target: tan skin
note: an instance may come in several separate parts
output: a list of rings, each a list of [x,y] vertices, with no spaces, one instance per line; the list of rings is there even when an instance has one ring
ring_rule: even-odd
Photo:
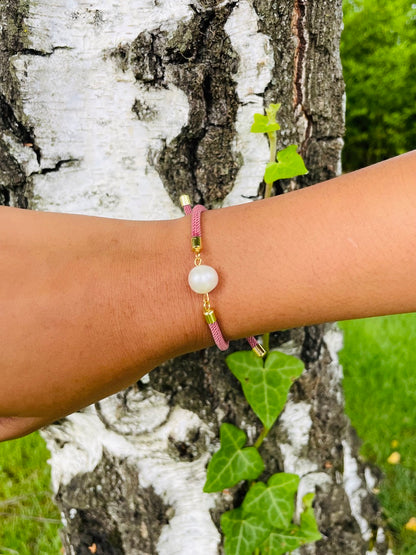
[[[187,275],[194,262],[189,243],[190,217],[160,222],[135,222],[80,216],[26,211],[4,207],[0,209],[0,335],[3,339],[0,357],[0,441],[23,435],[131,384],[164,360],[213,344],[202,314],[201,297],[187,287]],[[267,331],[343,319],[416,311],[416,151],[306,189],[263,201],[203,213],[204,263],[215,266],[221,281],[210,297],[225,336],[234,339]]]

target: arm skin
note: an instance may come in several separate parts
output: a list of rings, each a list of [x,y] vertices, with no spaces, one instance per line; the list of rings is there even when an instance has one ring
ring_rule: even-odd
[[[166,359],[213,344],[203,316],[201,296],[190,291],[186,277],[193,265],[189,217],[159,222],[136,222],[81,216],[26,211],[5,207],[0,209],[0,335],[3,339],[0,354],[0,440],[17,437],[126,387]],[[268,331],[352,318],[416,311],[416,151],[299,191],[253,203],[206,212],[202,216],[204,247],[201,259],[217,269],[221,281],[210,297],[225,337],[233,339]]]

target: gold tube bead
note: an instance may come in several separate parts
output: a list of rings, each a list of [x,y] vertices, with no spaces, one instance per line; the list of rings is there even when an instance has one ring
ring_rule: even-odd
[[[267,353],[267,352],[261,344],[257,344],[256,346],[252,348],[252,350],[257,356],[261,358],[265,356]]]
[[[206,319],[207,324],[212,324],[216,322],[217,320],[214,312],[213,309],[209,309],[211,310],[204,311],[205,321]]]
[[[180,203],[182,207],[182,208],[187,205],[190,205],[191,203],[190,198],[188,195],[184,194],[179,197]]]
[[[197,236],[193,237],[191,237],[191,245],[192,249],[195,253],[199,253],[202,249],[202,242],[201,237]]]

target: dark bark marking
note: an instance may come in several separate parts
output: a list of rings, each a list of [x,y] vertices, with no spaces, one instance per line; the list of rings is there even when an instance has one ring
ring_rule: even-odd
[[[26,46],[26,37],[24,31],[24,18],[28,15],[29,5],[28,0],[18,2],[11,0],[5,0],[0,7],[0,131],[11,131],[17,143],[26,144],[34,144],[33,132],[23,124],[23,119],[20,115],[20,100],[18,87],[11,72],[9,60],[11,56],[22,51]],[[28,193],[27,179],[24,170],[11,153],[7,144],[0,140],[0,204],[10,205],[12,196],[15,204],[22,208],[26,208],[28,203],[27,197]],[[39,154],[34,147],[34,149],[38,158]]]
[[[155,166],[172,200],[178,203],[178,190],[190,195],[194,202],[201,202],[208,206],[218,203],[232,189],[237,172],[242,163],[240,155],[232,151],[238,102],[233,75],[238,69],[238,58],[224,29],[225,24],[236,2],[232,2],[218,7],[217,2],[205,2],[201,10],[193,6],[195,14],[189,21],[180,23],[173,35],[156,30],[142,32],[130,46],[122,45],[107,54],[114,57],[124,72],[129,66],[138,81],[148,87],[167,87],[170,82],[187,93],[190,108],[188,122],[181,131],[170,143],[163,146],[160,151],[149,153],[149,163]],[[151,118],[151,107],[143,106],[139,98],[132,109],[140,119]]]
[[[132,42],[129,58],[130,66],[134,74],[136,80],[153,87],[166,87],[165,76],[165,70],[163,61],[164,47],[166,37],[166,33],[144,31]]]
[[[57,50],[73,50],[73,48],[68,46],[55,46],[49,51],[39,50],[31,48],[22,48],[19,53],[26,55],[45,57],[49,57],[53,55]]]
[[[150,384],[139,381],[138,382],[124,390],[117,393],[114,397],[114,401],[109,410],[106,403],[97,402],[95,405],[97,415],[107,429],[124,436],[137,436],[148,432],[147,430],[139,429],[131,419],[131,415],[137,410],[137,403],[153,398],[154,392]],[[157,425],[152,422],[151,429],[153,432],[159,427],[164,425],[169,418],[170,412],[168,411],[164,419],[159,421]]]
[[[232,75],[237,69],[238,59],[224,30],[224,25],[232,10],[233,5],[228,5],[221,9],[196,14],[189,23],[180,25],[168,44],[167,53],[170,63],[169,68],[174,84],[184,90],[188,97],[190,108],[188,123],[174,140],[161,151],[156,166],[172,199],[176,202],[178,189],[190,195],[194,202],[200,202],[210,207],[221,200],[232,189],[237,172],[241,164],[240,158],[231,151],[235,130],[235,120],[238,107],[238,100]]]
[[[63,533],[63,542],[68,552],[72,552],[70,546],[77,555],[90,555],[89,547],[95,544],[97,555],[128,555],[135,553],[150,555],[156,553],[156,547],[162,527],[168,522],[171,510],[154,491],[153,488],[143,488],[136,468],[128,464],[126,460],[115,458],[104,452],[102,460],[93,472],[75,476],[67,486],[61,486],[56,498],[59,508],[63,512],[68,524]]]
[[[22,109],[19,85],[11,68],[10,57],[18,54],[47,57],[53,55],[57,50],[72,49],[67,46],[55,46],[49,51],[42,51],[28,47],[25,25],[25,18],[28,14],[29,6],[29,0],[17,2],[9,0],[0,5],[0,25],[1,29],[0,48],[0,131],[12,133],[15,141],[25,148],[31,148],[34,152],[39,165],[41,165],[42,152],[37,144],[34,130],[28,125]],[[15,158],[6,142],[0,139],[0,203],[8,205],[12,203],[22,208],[28,208],[32,196],[30,176],[26,176],[24,168]],[[52,168],[45,168],[35,173],[44,174],[59,170],[62,166],[77,162],[77,160],[61,160]]]
[[[206,451],[206,439],[205,435],[201,433],[199,429],[192,430],[189,430],[186,440],[182,441],[178,441],[172,437],[168,437],[168,453],[173,459],[184,462],[185,461],[191,462],[198,459]]]
[[[269,0],[253,0],[253,4],[259,19],[259,30],[270,37],[275,61],[272,79],[265,92],[265,107],[271,102],[282,102],[278,117],[286,133],[278,135],[278,149],[294,143],[299,145],[309,173],[294,180],[284,180],[279,184],[282,190],[287,193],[295,182],[298,189],[334,177],[338,171],[341,145],[340,140],[344,130],[343,105],[343,95],[344,89],[338,53],[342,4],[341,0],[324,0],[317,2],[305,0],[294,0],[286,2],[275,2],[271,10]],[[300,114],[296,112],[296,106],[307,122],[306,138],[296,125]]]
[[[319,326],[309,326],[305,328],[305,335],[302,346],[301,357],[303,361],[307,364],[311,362],[315,362],[319,359],[321,351],[323,341],[322,330]]]
[[[297,44],[294,56],[294,106],[302,105],[303,99],[302,83],[303,79],[303,66],[306,47],[306,41],[304,24],[307,0],[295,0],[294,6],[293,29],[293,33],[297,40]]]
[[[132,107],[132,111],[136,114],[139,120],[148,122],[152,120],[156,115],[156,113],[152,106],[150,106],[146,103],[140,99],[136,99]]]
[[[65,160],[60,160],[56,163],[54,167],[46,168],[42,168],[39,172],[35,172],[43,175],[49,173],[57,172],[62,168],[60,167],[65,167],[77,165],[80,161],[79,159],[63,159]]]
[[[300,117],[304,117],[307,123],[305,132],[300,149],[303,157],[306,151],[308,142],[313,133],[312,120],[304,105],[303,87],[306,87],[307,77],[305,71],[305,59],[307,52],[307,29],[305,28],[306,20],[306,12],[308,0],[295,0],[292,24],[293,34],[297,41],[294,57],[294,78],[293,87],[294,97],[293,102],[295,113]]]

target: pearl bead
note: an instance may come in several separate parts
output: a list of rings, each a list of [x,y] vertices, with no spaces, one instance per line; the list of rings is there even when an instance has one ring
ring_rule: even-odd
[[[210,266],[206,265],[200,265],[194,267],[189,273],[188,278],[188,282],[192,290],[198,293],[203,294],[208,293],[216,287],[218,283],[218,275],[215,269]]]

